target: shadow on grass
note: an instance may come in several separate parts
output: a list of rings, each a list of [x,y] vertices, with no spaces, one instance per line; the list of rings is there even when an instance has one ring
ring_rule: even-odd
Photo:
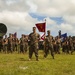
[[[34,61],[36,60],[31,60],[23,58],[19,58],[19,61]]]
[[[29,61],[23,58],[19,58],[19,61]]]

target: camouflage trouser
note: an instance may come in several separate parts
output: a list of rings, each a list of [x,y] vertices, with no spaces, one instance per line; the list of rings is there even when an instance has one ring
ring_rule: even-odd
[[[38,59],[38,50],[36,45],[30,45],[29,50],[29,58],[31,59],[34,51],[36,59],[37,61]]]
[[[7,44],[6,44],[4,45],[3,46],[3,52],[7,53]]]
[[[70,50],[72,55],[73,51],[74,53],[73,45],[68,45],[69,52]]]
[[[2,46],[1,42],[0,45],[0,51],[1,53]]]
[[[59,44],[57,44],[57,53],[60,54],[60,49],[61,45]]]
[[[20,45],[20,53],[25,53],[24,48],[25,50],[25,46],[24,45]]]
[[[75,42],[73,45],[73,49],[75,52]]]
[[[69,53],[69,49],[68,45],[63,45],[62,47],[62,51],[65,53]]]
[[[57,53],[57,45],[55,44],[54,46],[53,44],[54,52]]]
[[[49,50],[51,52],[51,56],[52,56],[54,60],[54,52],[53,45],[46,45],[44,51],[45,52],[44,57],[48,57],[46,56],[49,54]]]
[[[28,48],[28,44],[25,44],[25,52],[27,52]]]
[[[13,48],[13,51],[15,51],[15,43],[12,44]]]
[[[13,50],[13,45],[12,44],[8,44],[8,53],[11,52],[12,54]]]
[[[15,44],[15,50],[18,51],[18,44]]]

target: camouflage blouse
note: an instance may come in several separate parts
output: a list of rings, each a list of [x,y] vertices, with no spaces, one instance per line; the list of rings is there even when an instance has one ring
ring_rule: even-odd
[[[37,44],[40,38],[40,35],[37,33],[30,33],[28,38],[30,42],[30,45],[34,45]]]

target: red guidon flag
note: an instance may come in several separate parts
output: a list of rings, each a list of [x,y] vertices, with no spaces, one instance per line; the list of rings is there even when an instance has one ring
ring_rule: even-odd
[[[45,32],[41,37],[42,40],[46,39],[45,38]]]
[[[46,24],[44,23],[38,23],[36,24],[35,24],[39,31],[40,32],[45,32]]]

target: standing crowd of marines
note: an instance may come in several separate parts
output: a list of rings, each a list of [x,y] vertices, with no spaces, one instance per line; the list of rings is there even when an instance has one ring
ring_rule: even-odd
[[[39,44],[40,40],[40,36],[36,31],[36,27],[33,27],[33,32],[31,33],[27,36],[26,36],[22,34],[21,38],[19,39],[15,36],[14,38],[14,34],[9,34],[9,36],[8,38],[6,34],[5,37],[1,39],[0,40],[0,52],[3,51],[5,53],[14,53],[12,52],[17,51],[19,53],[23,53],[23,54],[27,52],[28,50],[29,56],[29,60],[33,59],[32,58],[33,53],[35,53],[36,60],[38,61],[38,50],[40,50],[39,46],[40,42]],[[46,58],[48,56],[49,52],[54,60],[54,54],[60,54],[61,52],[60,48],[61,49],[62,47],[62,52],[69,54],[70,52],[72,54],[74,52],[75,48],[75,39],[71,39],[73,38],[71,37],[70,36],[65,38],[62,40],[61,39],[59,36],[55,37],[52,36],[50,30],[48,30],[47,33],[47,35],[44,39],[43,43],[40,45],[43,46],[44,52],[44,58]]]

